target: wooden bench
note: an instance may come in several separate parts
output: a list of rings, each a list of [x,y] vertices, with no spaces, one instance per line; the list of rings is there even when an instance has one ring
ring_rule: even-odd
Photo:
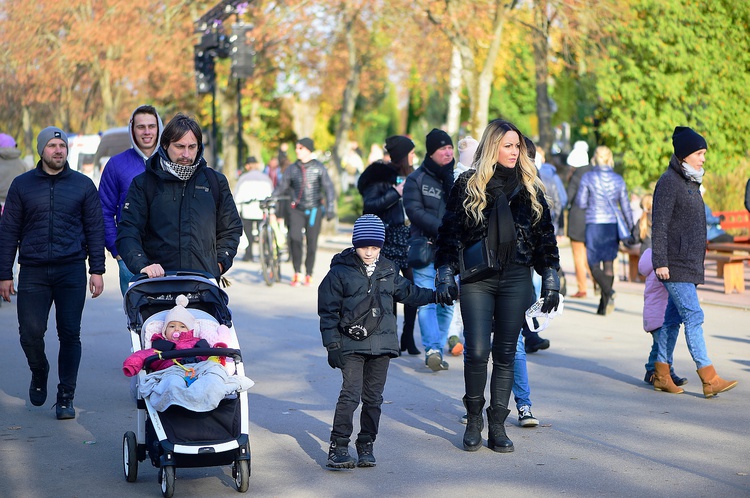
[[[715,261],[717,264],[717,277],[723,278],[725,294],[731,294],[735,289],[739,293],[744,293],[745,288],[744,269],[745,261],[750,261],[750,254],[742,254],[708,251],[705,257],[706,260]]]
[[[746,242],[750,241],[750,213],[746,210],[741,210],[737,211],[717,211],[713,212],[714,216],[724,215],[724,219],[721,223],[721,228],[734,236],[736,242]]]

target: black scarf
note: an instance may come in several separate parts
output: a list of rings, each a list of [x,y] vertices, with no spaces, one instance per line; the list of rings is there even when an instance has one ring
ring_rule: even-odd
[[[516,237],[516,229],[508,198],[513,197],[520,185],[518,180],[516,168],[506,168],[500,165],[496,165],[495,172],[486,186],[486,192],[494,203],[494,207],[497,211],[498,223],[498,234],[497,261],[504,267],[515,259]]]
[[[454,179],[453,172],[455,161],[454,159],[448,164],[441,167],[428,156],[424,158],[423,164],[428,171],[441,180],[444,193],[446,199],[452,188]]]

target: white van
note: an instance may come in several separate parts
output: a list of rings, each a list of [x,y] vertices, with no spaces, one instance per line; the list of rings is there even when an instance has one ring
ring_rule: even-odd
[[[68,162],[72,170],[80,171],[93,179],[95,178],[94,158],[101,139],[100,135],[74,135],[68,139]]]

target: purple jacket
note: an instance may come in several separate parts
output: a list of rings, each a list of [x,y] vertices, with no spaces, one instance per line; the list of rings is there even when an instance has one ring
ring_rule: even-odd
[[[652,332],[658,329],[663,325],[665,312],[668,299],[668,293],[665,286],[659,281],[654,270],[652,258],[652,249],[648,248],[643,253],[640,258],[638,265],[638,272],[646,277],[644,292],[643,323],[645,332]]]
[[[133,117],[132,115],[129,124],[131,148],[110,158],[101,175],[99,187],[99,196],[101,201],[105,232],[105,248],[115,257],[119,256],[116,248],[117,226],[120,221],[121,210],[131,183],[134,178],[145,171],[145,163],[147,158],[136,145],[133,136]],[[160,139],[163,128],[161,118],[157,115],[157,121]]]
[[[586,224],[612,224],[617,223],[617,217],[613,207],[621,211],[625,221],[629,227],[633,227],[633,218],[625,183],[622,177],[609,166],[595,165],[592,170],[583,175],[577,194],[576,202],[579,207],[586,210]]]

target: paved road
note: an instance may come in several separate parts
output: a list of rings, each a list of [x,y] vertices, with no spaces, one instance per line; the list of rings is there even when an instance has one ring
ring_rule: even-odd
[[[375,446],[377,468],[337,472],[324,470],[331,421],[341,375],[328,367],[317,329],[316,289],[288,287],[289,264],[285,284],[266,287],[259,278],[257,264],[239,262],[231,272],[230,301],[249,376],[257,382],[250,395],[251,440],[253,455],[249,494],[262,497],[428,496],[434,497],[519,495],[538,496],[634,496],[727,497],[750,496],[750,328],[750,311],[706,305],[706,335],[709,353],[722,377],[740,380],[738,388],[710,400],[703,399],[700,383],[681,337],[675,356],[677,372],[690,379],[683,396],[655,392],[642,381],[650,339],[641,329],[641,296],[619,292],[616,312],[608,317],[595,316],[596,300],[567,301],[565,313],[543,334],[553,342],[551,349],[528,356],[534,411],[543,424],[536,429],[522,429],[509,419],[507,430],[517,449],[512,454],[496,454],[486,448],[472,454],[461,450],[462,358],[449,357],[450,371],[431,373],[417,356],[392,360],[379,438]],[[83,358],[75,404],[79,416],[73,421],[55,421],[52,398],[43,408],[32,407],[27,399],[29,375],[17,338],[15,303],[0,307],[0,427],[0,496],[21,497],[160,496],[156,471],[148,462],[140,463],[138,482],[128,484],[122,477],[121,440],[124,432],[135,428],[135,409],[129,397],[128,380],[120,373],[121,362],[129,353],[129,341],[120,302],[114,260],[109,259],[105,294],[88,302],[84,313]],[[229,467],[178,469],[175,496],[236,496]],[[321,278],[335,249],[346,245],[337,239],[324,244],[316,269],[316,281]],[[54,371],[57,345],[52,327],[47,345]]]

